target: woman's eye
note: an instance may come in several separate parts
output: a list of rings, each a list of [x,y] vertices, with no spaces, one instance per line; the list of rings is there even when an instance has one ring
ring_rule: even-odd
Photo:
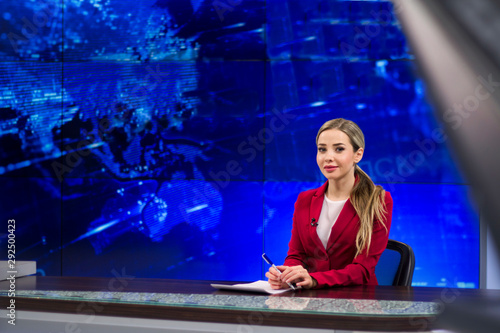
[[[324,148],[318,148],[318,151],[320,152],[324,152],[327,150]]]
[[[335,150],[339,152],[340,152],[344,150],[344,148],[343,147],[339,147]]]

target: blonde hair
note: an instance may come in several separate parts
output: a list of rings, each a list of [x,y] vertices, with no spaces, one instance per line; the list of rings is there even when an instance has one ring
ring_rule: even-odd
[[[378,220],[388,232],[388,231],[382,216],[386,213],[385,204],[385,190],[380,186],[375,184],[367,174],[356,164],[355,169],[355,174],[359,177],[350,194],[350,200],[360,220],[360,227],[356,239],[357,257],[365,248],[367,255],[371,244],[371,238],[373,231],[374,219]],[[336,129],[341,131],[347,135],[354,150],[356,153],[361,147],[364,151],[365,145],[364,135],[358,125],[352,121],[341,118],[337,118],[324,123],[319,130],[316,139],[316,144],[318,143],[319,135],[324,131],[332,129]]]

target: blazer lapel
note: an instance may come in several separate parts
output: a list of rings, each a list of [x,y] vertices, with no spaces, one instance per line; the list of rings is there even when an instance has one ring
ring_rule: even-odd
[[[317,234],[317,227],[312,225],[311,225],[314,218],[314,223],[318,223],[319,217],[322,209],[324,198],[324,194],[326,190],[328,181],[317,189],[312,198],[311,201],[309,216],[309,225],[310,239],[312,239],[315,247],[324,250],[324,247],[322,243]]]
[[[346,228],[356,216],[356,212],[349,198],[344,205],[335,223],[332,228],[331,234],[327,244],[327,249],[330,250],[332,246],[339,238],[342,234]]]

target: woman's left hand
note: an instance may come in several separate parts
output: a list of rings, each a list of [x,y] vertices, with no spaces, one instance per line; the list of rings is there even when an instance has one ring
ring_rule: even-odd
[[[299,265],[297,266],[291,266],[289,267],[281,266],[285,268],[280,278],[283,282],[295,283],[297,287],[301,287],[307,289],[313,288],[317,285],[317,281],[311,277],[306,269]]]

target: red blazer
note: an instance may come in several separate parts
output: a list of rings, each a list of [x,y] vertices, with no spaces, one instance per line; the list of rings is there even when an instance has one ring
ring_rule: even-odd
[[[302,265],[318,283],[317,288],[341,285],[378,285],[377,279],[375,275],[375,267],[388,242],[388,236],[391,224],[393,203],[390,193],[386,191],[385,196],[386,213],[384,222],[387,230],[377,221],[374,222],[371,244],[368,255],[365,250],[355,258],[356,250],[356,236],[359,229],[359,218],[349,199],[348,199],[332,229],[326,250],[319,238],[315,226],[311,225],[313,217],[318,222],[328,181],[321,188],[305,191],[300,193],[296,202],[293,218],[292,236],[289,245],[289,250],[284,265],[289,266]]]

